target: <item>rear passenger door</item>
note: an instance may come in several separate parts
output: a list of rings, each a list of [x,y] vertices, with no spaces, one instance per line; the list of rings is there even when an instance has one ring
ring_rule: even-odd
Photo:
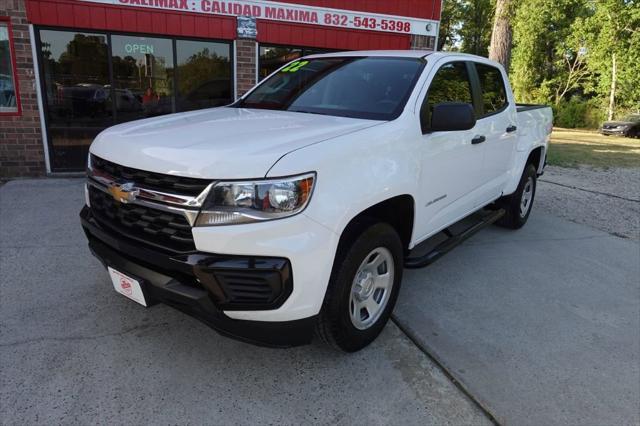
[[[488,200],[499,197],[508,178],[508,174],[516,148],[517,140],[516,126],[517,122],[515,103],[509,101],[507,86],[501,69],[487,63],[473,62],[475,72],[474,78],[476,85],[476,102],[478,106],[478,120],[476,125],[477,133],[485,137],[484,148],[484,163],[482,173],[482,180]]]

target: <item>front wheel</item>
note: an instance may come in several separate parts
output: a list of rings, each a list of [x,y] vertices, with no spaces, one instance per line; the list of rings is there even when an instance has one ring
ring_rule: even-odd
[[[532,206],[534,201],[537,184],[537,171],[533,164],[528,164],[525,168],[517,189],[513,194],[504,197],[499,200],[498,205],[505,210],[505,215],[496,223],[500,226],[513,229],[519,229],[526,223],[531,212]]]
[[[403,249],[401,240],[394,228],[385,223],[377,223],[366,228],[348,247],[341,247],[336,257],[327,291],[317,326],[317,334],[327,343],[337,349],[349,352],[360,350],[373,341],[379,334],[387,322],[395,304],[401,283],[403,268]]]

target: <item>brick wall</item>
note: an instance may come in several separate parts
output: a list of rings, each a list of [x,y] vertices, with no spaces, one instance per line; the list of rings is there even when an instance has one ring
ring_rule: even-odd
[[[250,40],[238,39],[236,42],[236,73],[237,95],[239,97],[245,93],[256,84],[256,54],[257,44],[255,40]]]
[[[0,178],[43,175],[45,171],[45,164],[36,93],[32,54],[24,0],[0,0],[0,17],[9,16],[13,33],[13,43],[16,62],[22,112],[20,116],[4,116],[0,114]]]

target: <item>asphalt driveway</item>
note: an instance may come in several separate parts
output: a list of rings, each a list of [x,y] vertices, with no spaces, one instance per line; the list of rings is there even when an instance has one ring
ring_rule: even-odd
[[[224,338],[199,322],[162,304],[147,310],[115,293],[101,264],[90,255],[79,224],[78,213],[83,204],[82,179],[51,179],[11,181],[0,188],[0,423],[5,424],[267,424],[491,424],[483,412],[456,387],[439,368],[391,323],[372,346],[354,355],[341,355],[318,344],[287,350],[259,348]]]

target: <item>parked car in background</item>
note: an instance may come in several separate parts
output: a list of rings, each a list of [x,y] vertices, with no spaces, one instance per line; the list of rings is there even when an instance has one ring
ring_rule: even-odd
[[[600,131],[604,136],[614,135],[638,138],[640,137],[640,114],[631,114],[618,121],[608,121],[603,124]]]
[[[147,307],[160,301],[197,317],[224,334],[253,343],[280,347],[308,343],[314,331],[331,346],[346,351],[358,351],[376,338],[388,320],[400,290],[403,268],[425,267],[484,226],[494,222],[514,230],[526,224],[535,196],[537,178],[543,172],[552,123],[552,109],[538,105],[516,105],[504,67],[483,57],[453,53],[406,51],[373,51],[311,55],[285,65],[232,105],[129,122],[104,130],[91,145],[82,222],[92,252],[108,270],[116,291]],[[436,235],[447,238],[426,253],[415,254],[414,248]],[[475,213],[472,225],[459,232],[450,226]]]
[[[71,120],[80,118],[104,116],[109,108],[109,92],[102,85],[89,83],[80,83],[78,84],[66,86],[61,84],[56,84],[56,91],[53,97],[53,103],[50,109],[52,115],[61,119]]]

